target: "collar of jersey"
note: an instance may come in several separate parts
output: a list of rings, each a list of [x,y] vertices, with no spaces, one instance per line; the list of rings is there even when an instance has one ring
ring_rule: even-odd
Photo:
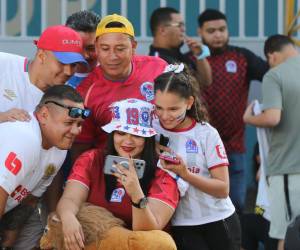
[[[168,129],[164,127],[160,122],[160,125],[166,130],[172,132],[184,132],[188,131],[192,129],[196,126],[196,122],[197,123],[195,119],[191,118],[192,122],[192,123],[189,127],[185,128],[177,129],[176,128],[172,129]]]

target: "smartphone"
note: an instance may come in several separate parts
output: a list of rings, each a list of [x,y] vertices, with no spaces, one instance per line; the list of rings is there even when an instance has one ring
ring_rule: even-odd
[[[107,155],[105,160],[104,171],[105,174],[112,174],[112,173],[117,171],[116,167],[114,165],[117,163],[121,164],[124,167],[128,169],[129,169],[129,159],[124,157],[117,156],[111,155]],[[133,159],[134,164],[137,175],[140,180],[143,177],[145,169],[146,164],[144,160],[138,159]]]
[[[169,140],[169,138],[161,134],[160,137],[159,144],[163,146],[168,146]]]
[[[173,154],[165,151],[163,152],[159,155],[159,158],[165,160],[167,162],[174,164],[178,164],[180,163],[179,159],[177,159],[176,155]]]

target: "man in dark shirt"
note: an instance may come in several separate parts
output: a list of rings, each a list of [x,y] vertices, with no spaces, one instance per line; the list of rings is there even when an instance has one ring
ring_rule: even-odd
[[[212,83],[211,69],[208,62],[205,58],[209,55],[209,51],[207,47],[206,48],[199,42],[185,35],[185,25],[179,12],[175,9],[168,7],[158,8],[152,13],[150,21],[151,30],[153,35],[153,42],[150,48],[149,55],[160,57],[171,64],[178,63],[183,63],[187,65],[191,72],[197,79],[201,87],[202,86],[207,86]],[[186,54],[181,53],[180,49],[185,41],[192,53]]]
[[[202,91],[202,97],[207,106],[210,122],[219,132],[224,143],[229,159],[230,164],[229,168],[230,178],[230,196],[238,212],[241,213],[244,207],[246,190],[246,182],[244,173],[246,164],[244,138],[245,125],[242,118],[246,107],[250,83],[251,80],[257,80],[261,81],[263,76],[268,69],[267,61],[266,62],[247,49],[234,46],[228,44],[229,38],[226,16],[217,10],[212,9],[208,9],[199,15],[198,22],[199,27],[198,31],[203,43],[209,47],[211,54],[207,59],[211,66],[213,79],[213,83]]]

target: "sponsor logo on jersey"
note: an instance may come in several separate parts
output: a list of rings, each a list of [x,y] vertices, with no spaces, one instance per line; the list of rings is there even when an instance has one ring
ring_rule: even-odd
[[[196,174],[200,173],[200,168],[196,166],[192,166],[194,167],[188,167],[188,170],[192,173],[196,173]]]
[[[110,201],[113,202],[120,202],[118,203],[122,202],[122,200],[125,194],[125,192],[124,188],[115,188],[117,189],[113,190]]]
[[[236,73],[237,71],[237,66],[236,62],[232,60],[228,60],[225,64],[226,70],[227,72],[232,73]]]
[[[149,82],[145,82],[140,86],[140,90],[141,94],[145,97],[147,101],[152,101],[154,98],[154,88],[153,83]]]
[[[219,158],[222,159],[227,159],[227,157],[224,147],[221,145],[217,145],[216,147],[216,151]]]
[[[43,178],[41,178],[45,180],[48,179],[56,172],[56,168],[54,164],[50,164],[46,167]]]
[[[5,161],[5,166],[13,175],[17,175],[21,169],[22,167],[22,163],[20,159],[18,158],[17,157],[16,153],[12,152],[10,152],[7,157]]]
[[[186,142],[185,146],[186,148],[186,152],[189,153],[198,153],[198,147],[196,142],[194,142],[196,141],[192,139],[188,139]]]
[[[4,89],[4,91],[3,96],[7,99],[11,101],[12,101],[17,97],[13,90],[8,89]]]
[[[10,195],[13,199],[19,203],[26,197],[30,194],[30,191],[29,191],[24,187],[22,185],[18,185],[16,188]]]

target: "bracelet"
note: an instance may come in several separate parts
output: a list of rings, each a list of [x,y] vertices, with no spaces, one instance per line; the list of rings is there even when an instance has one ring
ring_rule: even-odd
[[[198,61],[199,60],[202,60],[209,56],[210,56],[210,51],[208,47],[208,46],[202,44],[201,47],[202,53],[196,57]]]

